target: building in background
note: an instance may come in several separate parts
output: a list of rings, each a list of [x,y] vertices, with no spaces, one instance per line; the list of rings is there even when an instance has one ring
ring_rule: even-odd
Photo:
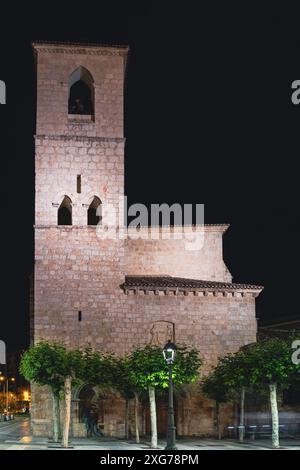
[[[294,333],[300,333],[300,315],[294,315],[292,316],[287,316],[283,317],[275,318],[271,320],[263,321],[259,321],[258,328],[259,333],[261,337],[270,336],[276,336],[285,337],[289,336]]]
[[[0,365],[0,413],[4,413],[7,409],[13,413],[29,411],[30,405],[30,388],[29,384],[22,376],[19,372],[19,367],[22,351],[19,350],[15,351],[8,351],[6,357],[6,365]]]

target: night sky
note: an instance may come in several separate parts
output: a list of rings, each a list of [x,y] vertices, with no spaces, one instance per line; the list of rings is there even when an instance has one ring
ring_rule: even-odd
[[[300,78],[300,28],[297,12],[241,6],[211,11],[167,10],[155,9],[133,10],[117,7],[112,11],[105,10],[98,1],[98,13],[73,8],[66,12],[52,8],[34,12],[27,4],[18,16],[1,12],[0,77],[7,84],[7,105],[0,106],[1,204],[1,315],[0,338],[7,341],[9,349],[22,348],[28,343],[28,304],[29,276],[33,269],[34,177],[35,81],[31,41],[36,39],[126,44],[130,45],[125,101],[126,157],[126,192],[130,203],[205,203],[205,223],[230,223],[231,227],[224,238],[224,259],[236,281],[262,284],[266,288],[257,301],[257,314],[262,319],[283,316],[299,315],[299,239],[300,231],[298,201],[299,178],[300,107],[291,103],[291,82]]]

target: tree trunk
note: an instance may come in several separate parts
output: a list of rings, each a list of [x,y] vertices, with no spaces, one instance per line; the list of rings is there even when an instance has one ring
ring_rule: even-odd
[[[270,403],[271,407],[272,425],[272,447],[275,448],[279,448],[280,444],[279,443],[279,418],[278,414],[277,395],[277,384],[271,384],[269,385],[270,393]]]
[[[215,408],[216,416],[215,421],[216,427],[218,438],[220,441],[222,438],[222,432],[220,424],[220,404],[217,400],[216,403],[216,410]]]
[[[128,424],[129,420],[129,401],[126,397],[125,402],[125,439],[129,439],[129,428]]]
[[[52,393],[52,404],[53,424],[53,440],[54,442],[58,442],[60,437],[60,408],[59,404],[60,400],[59,401],[59,396],[53,392]]]
[[[149,395],[150,409],[151,429],[151,448],[156,449],[157,449],[157,424],[156,407],[155,392],[155,388],[150,386],[148,387]]]
[[[140,442],[139,429],[139,398],[138,393],[135,393],[135,433],[136,443],[138,443]]]
[[[67,377],[65,380],[64,384],[65,404],[65,417],[64,424],[62,447],[66,448],[68,447],[69,439],[70,422],[71,414],[71,381],[72,381],[71,377]]]
[[[240,414],[239,433],[239,441],[242,442],[243,442],[245,434],[245,421],[244,417],[245,403],[245,387],[242,387],[241,391],[240,402]]]

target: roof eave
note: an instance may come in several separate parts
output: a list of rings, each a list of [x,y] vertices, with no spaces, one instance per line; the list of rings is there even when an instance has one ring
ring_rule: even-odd
[[[56,41],[36,40],[32,40],[31,44],[34,50],[47,50],[51,49],[54,51],[60,48],[69,49],[70,51],[75,48],[78,49],[93,49],[119,51],[125,54],[129,52],[129,46],[127,45],[108,44],[98,43],[71,42],[65,41],[61,41],[54,42]]]
[[[184,295],[186,296],[191,294],[195,296],[202,297],[214,296],[227,297],[257,297],[262,291],[264,287],[257,286],[252,289],[239,289],[214,288],[216,289],[209,288],[200,288],[194,287],[189,288],[172,286],[173,287],[159,286],[148,286],[128,285],[124,283],[119,287],[126,293],[133,292],[134,294],[145,293],[161,293],[165,295],[173,294],[174,295]]]

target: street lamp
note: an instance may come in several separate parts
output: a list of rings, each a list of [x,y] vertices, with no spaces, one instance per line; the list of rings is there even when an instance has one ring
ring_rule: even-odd
[[[7,378],[7,410],[8,412],[9,404],[9,381],[14,382],[15,382],[15,378],[13,377],[9,378]]]
[[[9,377],[0,376],[0,381],[6,383],[6,409],[8,414],[9,402],[9,381],[14,382],[15,382],[15,378],[14,377],[8,378]]]
[[[3,393],[5,390],[4,391],[5,382],[5,377],[1,375],[0,376],[0,381],[3,385]]]
[[[168,341],[163,350],[163,356],[167,363],[169,371],[169,392],[168,415],[168,419],[167,440],[167,444],[165,448],[167,450],[177,450],[176,443],[176,431],[174,415],[173,392],[172,365],[175,359],[177,346],[170,341]]]

